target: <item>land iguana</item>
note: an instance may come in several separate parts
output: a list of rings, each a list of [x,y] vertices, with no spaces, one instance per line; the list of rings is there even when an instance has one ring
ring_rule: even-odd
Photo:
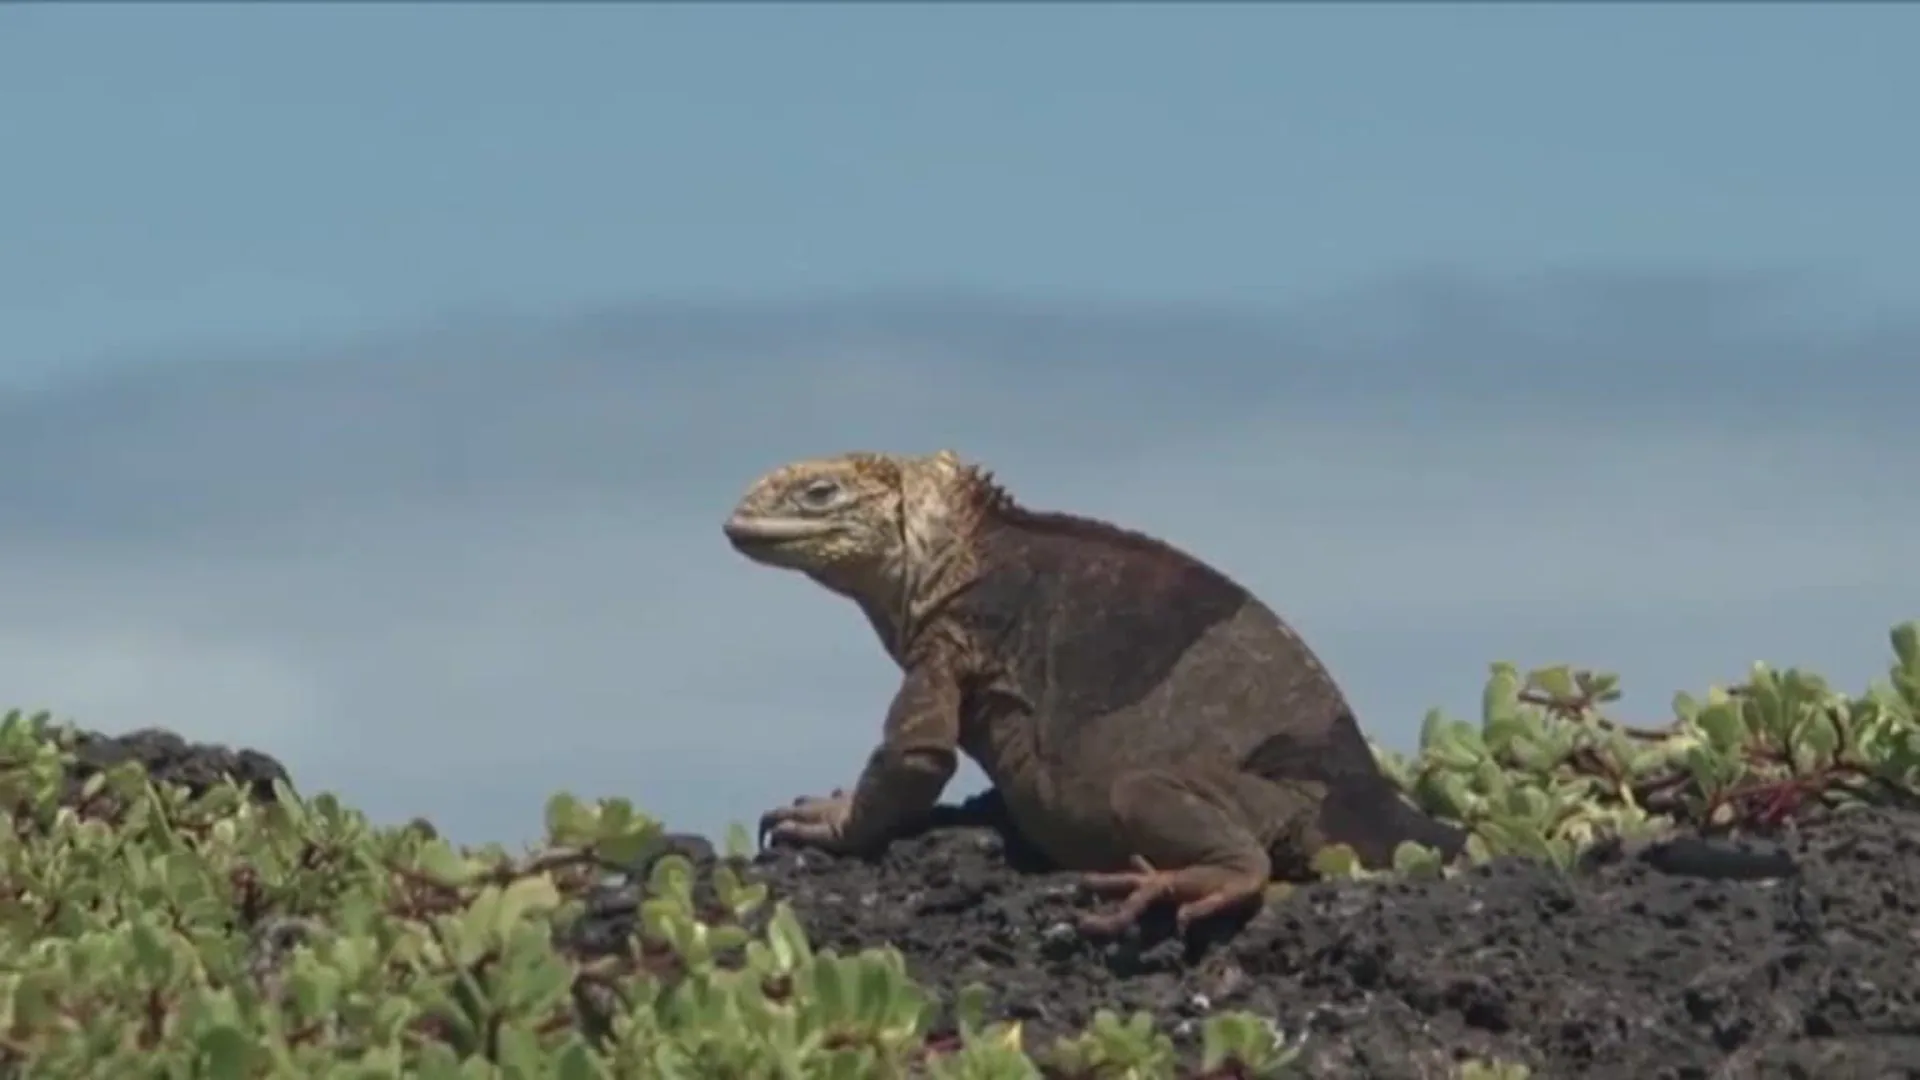
[[[1178,928],[1229,908],[1258,905],[1270,879],[1309,877],[1311,856],[1327,843],[1347,843],[1367,867],[1387,866],[1398,843],[1413,840],[1455,856],[1465,836],[1407,804],[1377,763],[1342,692],[1308,646],[1274,612],[1226,575],[1167,543],[1102,521],[1021,506],[984,469],[943,450],[923,457],[859,452],[783,465],[753,483],[723,527],[733,548],[758,563],[801,572],[861,607],[903,673],[876,745],[851,792],[802,798],[761,818],[761,838],[846,852],[873,852],[929,816],[964,752],[981,765],[1022,839],[1100,894],[1124,896],[1115,909],[1082,919],[1085,933],[1115,934],[1163,899],[1176,902]]]

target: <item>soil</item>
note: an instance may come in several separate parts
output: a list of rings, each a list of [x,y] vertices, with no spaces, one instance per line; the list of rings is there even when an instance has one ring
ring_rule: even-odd
[[[1311,1077],[1451,1078],[1459,1058],[1503,1059],[1531,1065],[1534,1077],[1916,1077],[1920,1068],[1920,814],[1876,809],[1806,821],[1772,840],[1667,843],[1598,849],[1571,875],[1522,859],[1499,860],[1446,880],[1318,883],[1299,887],[1251,920],[1176,939],[1165,915],[1115,942],[1090,941],[1071,928],[1076,915],[1108,901],[1083,895],[1068,874],[1047,873],[1019,843],[991,793],[942,811],[933,828],[867,860],[775,848],[756,859],[755,873],[792,904],[818,947],[848,951],[889,942],[902,951],[913,974],[946,996],[975,980],[991,988],[1001,1015],[1021,1019],[1031,1047],[1083,1028],[1098,1008],[1149,1011],[1188,1053],[1197,1057],[1197,1021],[1215,1009],[1251,1009],[1305,1042],[1302,1062]],[[711,855],[703,841],[680,839],[688,855]]]
[[[849,951],[891,943],[943,1002],[970,981],[989,987],[999,1015],[1022,1019],[1030,1048],[1083,1028],[1098,1008],[1149,1011],[1189,1057],[1197,1057],[1197,1022],[1216,1009],[1252,1009],[1303,1041],[1305,1074],[1318,1077],[1449,1078],[1460,1058],[1504,1059],[1531,1065],[1534,1078],[1920,1077],[1920,813],[1877,809],[1806,819],[1776,838],[1601,848],[1569,875],[1526,860],[1499,860],[1446,880],[1319,883],[1300,887],[1243,924],[1197,928],[1188,942],[1175,938],[1163,913],[1115,942],[1087,940],[1071,924],[1088,907],[1112,902],[1083,896],[1069,875],[1047,872],[1018,841],[991,793],[941,810],[930,828],[867,860],[777,848],[758,855],[749,871],[795,908],[817,947]],[[230,769],[261,790],[282,770],[267,756],[196,746],[152,732],[94,743],[88,757],[138,756],[185,783]],[[623,937],[633,926],[634,886],[609,886],[568,941],[589,953]],[[702,838],[678,835],[668,846],[711,868],[715,850]]]

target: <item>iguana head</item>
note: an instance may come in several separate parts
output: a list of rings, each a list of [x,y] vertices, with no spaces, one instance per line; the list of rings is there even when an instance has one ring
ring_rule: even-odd
[[[945,450],[922,456],[859,452],[793,462],[772,470],[751,484],[723,528],[732,547],[759,563],[802,572],[832,590],[856,600],[894,636],[906,634],[917,619],[960,585],[971,568],[971,533],[999,493],[988,477]]]

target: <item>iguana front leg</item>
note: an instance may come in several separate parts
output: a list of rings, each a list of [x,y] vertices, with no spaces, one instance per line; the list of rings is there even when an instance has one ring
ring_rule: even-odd
[[[851,794],[838,790],[829,796],[802,799],[762,815],[760,826],[762,841],[781,841],[846,853],[873,851],[927,816],[957,768],[962,690],[953,666],[936,654],[910,665],[885,719],[882,740],[871,754]]]

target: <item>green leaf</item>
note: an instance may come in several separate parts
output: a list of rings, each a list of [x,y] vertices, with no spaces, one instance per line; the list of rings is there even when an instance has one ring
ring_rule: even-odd
[[[511,928],[525,916],[540,916],[552,911],[560,905],[562,899],[558,889],[550,875],[544,873],[519,878],[507,886],[501,894],[497,915],[497,927],[504,931]]]
[[[891,1008],[894,989],[889,971],[882,965],[869,960],[862,963],[857,974],[856,1015],[862,1024],[876,1029],[883,1024]]]
[[[1495,717],[1486,723],[1483,737],[1488,750],[1497,755],[1521,755],[1531,748],[1527,745],[1537,738],[1537,727],[1528,717],[1510,712]]]
[[[1560,701],[1571,701],[1579,697],[1573,674],[1567,666],[1555,666],[1532,670],[1527,676],[1527,684]]]
[[[817,961],[813,970],[813,990],[816,1003],[821,1013],[830,1023],[846,1016],[850,1009],[850,993],[844,976],[843,965],[838,957],[826,954]]]
[[[812,958],[812,951],[805,932],[789,904],[781,900],[768,926],[768,942],[775,965],[775,973],[789,972]]]
[[[1694,723],[1702,707],[1701,703],[1688,693],[1681,691],[1674,695],[1672,701],[1672,711],[1675,716],[1686,723]]]
[[[200,1033],[196,1041],[199,1068],[197,1074],[210,1080],[250,1080],[256,1038],[235,1025],[222,1023],[208,1028]]]
[[[1700,709],[1696,714],[1695,723],[1705,735],[1709,746],[1718,754],[1728,754],[1736,752],[1745,745],[1749,737],[1749,732],[1739,706],[1732,701],[1712,704]]]
[[[473,964],[493,945],[501,894],[499,886],[488,885],[479,892],[466,909],[453,923],[449,930],[455,963],[463,967]]]
[[[1504,661],[1491,665],[1489,677],[1483,690],[1482,718],[1484,725],[1512,717],[1522,682],[1515,666]]]
[[[418,854],[420,868],[438,882],[451,886],[456,886],[465,883],[473,873],[466,859],[457,853],[443,840],[435,839],[424,844]]]
[[[53,1022],[58,1014],[61,980],[55,973],[42,969],[15,976],[10,991],[10,1000],[1,1007],[10,1014],[15,1024],[28,1028],[41,1028]]]
[[[1462,720],[1453,720],[1448,726],[1446,741],[1449,745],[1463,749],[1477,758],[1485,753],[1486,747],[1481,728]]]
[[[1213,1015],[1204,1024],[1202,1034],[1202,1070],[1210,1073],[1263,1078],[1282,1076],[1286,1068],[1298,1055],[1298,1049],[1283,1049],[1280,1033],[1269,1021],[1242,1010]]]
[[[1485,754],[1485,746],[1479,731],[1462,722],[1448,720],[1433,730],[1431,743],[1423,749],[1423,753],[1444,766],[1453,769],[1470,769],[1475,767]]]
[[[380,1001],[375,1007],[369,1033],[376,1042],[385,1042],[396,1040],[404,1028],[420,1014],[420,1007],[411,998],[394,996]]]
[[[1706,747],[1696,746],[1689,749],[1683,758],[1686,767],[1703,793],[1710,795],[1726,787],[1736,779],[1740,769],[1737,758],[1716,752]]]
[[[957,1026],[963,1038],[968,1038],[985,1029],[990,992],[982,983],[970,983],[960,989],[956,996],[954,1007]]]
[[[516,1008],[537,1014],[562,1005],[565,1001],[574,981],[574,969],[551,951],[530,960],[525,960],[516,966],[504,988],[510,995]]]
[[[337,970],[313,965],[302,965],[301,969],[294,972],[289,979],[289,988],[300,1014],[304,1017],[315,1020],[330,1017],[334,1012],[341,988],[341,975]]]
[[[578,1036],[573,1036],[554,1058],[553,1069],[554,1080],[604,1080],[609,1075],[606,1070],[597,1060],[584,1041]]]
[[[549,796],[544,809],[544,823],[549,841],[559,845],[577,845],[593,836],[595,823],[593,812],[571,793],[562,791]]]
[[[1505,802],[1507,814],[1517,819],[1532,822],[1541,822],[1551,809],[1551,803],[1547,794],[1539,788],[1517,784],[1507,789]]]
[[[1920,621],[1909,621],[1894,627],[1889,634],[1892,647],[1901,666],[1910,670],[1920,670]]]
[[[148,982],[161,986],[169,985],[174,973],[175,957],[166,935],[145,918],[133,923],[129,931],[129,940],[133,950],[135,961]]]
[[[1444,865],[1444,859],[1438,851],[1410,841],[1405,841],[1396,846],[1393,856],[1393,868],[1396,873],[1413,877],[1438,876]]]
[[[1423,803],[1440,816],[1453,820],[1466,820],[1474,816],[1479,799],[1472,793],[1467,777],[1457,772],[1434,772],[1423,787]]]
[[[513,1018],[500,1023],[493,1039],[497,1047],[496,1060],[507,1077],[517,1080],[535,1080],[544,1076],[546,1071],[543,1067],[545,1058],[538,1036],[523,1023]]]
[[[1595,672],[1579,672],[1576,677],[1580,694],[1595,703],[1616,702],[1621,696],[1618,677],[1614,674]]]
[[[655,860],[648,874],[648,891],[654,895],[668,897],[684,905],[691,905],[692,897],[693,873],[691,863],[685,856],[678,853],[669,853]]]
[[[1817,767],[1832,760],[1839,745],[1839,728],[1836,723],[1845,723],[1831,715],[1816,711],[1805,716],[1794,734],[1793,759],[1802,763],[1802,767]]]
[[[1468,833],[1465,845],[1465,850],[1470,862],[1477,865],[1485,863],[1503,853],[1497,852],[1477,827]]]
[[[1316,873],[1328,879],[1344,879],[1354,877],[1363,867],[1353,847],[1343,844],[1332,844],[1323,847],[1312,856],[1311,865]]]
[[[743,823],[736,821],[730,824],[727,831],[725,848],[728,858],[739,860],[750,859],[754,853],[754,846],[751,835]]]

